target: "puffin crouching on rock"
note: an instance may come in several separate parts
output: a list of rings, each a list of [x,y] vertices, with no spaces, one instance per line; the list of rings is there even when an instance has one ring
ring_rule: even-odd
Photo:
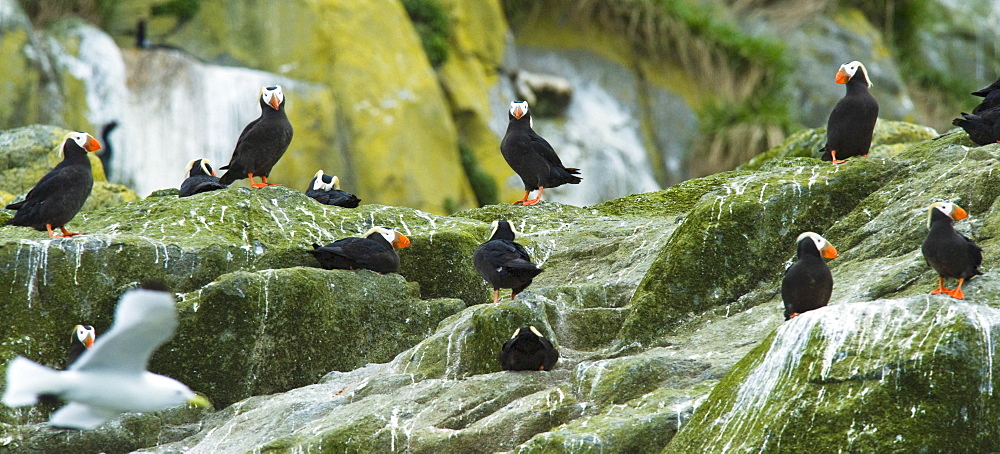
[[[102,147],[95,138],[86,133],[80,132],[72,132],[65,135],[61,147],[62,161],[39,180],[22,201],[7,205],[6,209],[17,210],[15,216],[6,223],[10,225],[31,227],[40,231],[47,231],[50,237],[63,238],[82,234],[82,232],[70,232],[64,227],[80,210],[91,193],[93,182],[92,168],[87,153],[98,150]],[[62,236],[55,234],[53,228],[58,228],[63,232]]]
[[[833,283],[832,273],[823,259],[827,258],[832,259],[838,257],[838,251],[825,238],[813,232],[804,232],[798,236],[796,241],[797,247],[797,261],[790,267],[786,271],[782,281],[781,293],[785,308],[785,321],[793,318],[804,312],[827,306],[832,293]]]
[[[285,99],[280,85],[261,88],[259,98],[259,103],[262,110],[261,116],[247,124],[238,140],[229,164],[219,169],[229,171],[220,178],[221,183],[228,186],[239,179],[249,178],[253,188],[258,188],[275,185],[267,181],[270,171],[287,149],[292,139],[293,130],[285,111]],[[260,176],[263,183],[254,183],[254,176]]]
[[[305,194],[323,204],[348,208],[357,208],[361,200],[353,194],[340,189],[340,182],[338,177],[324,174],[323,170],[319,170],[311,181]]]
[[[499,302],[499,292],[501,288],[512,288],[511,299],[530,285],[534,277],[543,271],[531,262],[529,255],[523,246],[514,242],[516,231],[508,221],[493,221],[493,228],[490,239],[478,247],[474,252],[473,261],[478,272],[494,289],[494,303]]]
[[[197,159],[189,162],[186,168],[187,177],[181,184],[178,197],[188,197],[200,193],[213,191],[226,188],[227,186],[221,183],[215,172],[211,166],[211,162],[207,159]]]
[[[382,227],[374,227],[365,233],[363,238],[353,237],[345,238],[323,246],[313,243],[313,250],[307,251],[316,257],[322,267],[329,270],[336,269],[354,270],[359,269],[366,269],[380,273],[393,273],[398,271],[400,262],[396,249],[407,248],[410,244],[409,239],[401,233]]]
[[[508,127],[500,146],[503,157],[524,183],[525,193],[521,200],[513,203],[515,205],[535,205],[541,200],[543,189],[555,187],[565,184],[577,184],[581,182],[581,178],[577,176],[579,169],[565,167],[549,143],[533,131],[531,118],[527,101],[511,102]],[[530,192],[537,189],[537,197],[528,201]]]
[[[872,85],[864,65],[858,61],[852,61],[841,66],[836,75],[835,82],[846,85],[846,94],[836,105],[828,119],[826,145],[820,150],[823,154],[822,160],[831,161],[835,164],[842,164],[848,157],[859,156],[867,156],[871,145],[874,128],[877,120],[879,109],[878,103],[868,90]]]
[[[962,288],[963,282],[981,273],[978,269],[982,262],[982,249],[971,240],[955,230],[952,225],[952,221],[964,219],[968,216],[965,210],[951,202],[935,202],[929,207],[928,220],[929,233],[920,247],[926,262],[938,273],[938,287],[931,294],[945,293],[956,299],[964,299]],[[949,289],[944,286],[944,278],[956,278],[958,282],[955,289]]]
[[[550,341],[544,337],[534,326],[518,328],[509,340],[504,343],[498,357],[502,370],[517,371],[548,371],[552,370],[559,358],[559,354]]]
[[[952,123],[966,131],[972,141],[979,145],[985,145],[1000,142],[1000,107],[993,108],[981,111],[977,114],[972,114],[962,113],[962,118],[954,119]]]

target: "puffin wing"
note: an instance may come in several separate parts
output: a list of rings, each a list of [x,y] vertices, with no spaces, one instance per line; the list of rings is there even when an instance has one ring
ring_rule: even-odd
[[[550,144],[543,138],[532,131],[529,135],[531,144],[530,149],[542,157],[551,165],[560,167],[564,167],[560,159]]]
[[[956,233],[960,236],[967,242],[969,258],[971,259],[973,271],[977,274],[981,274],[978,270],[982,263],[982,248],[978,246],[975,242],[956,231]]]
[[[178,323],[174,299],[169,293],[142,289],[135,289],[124,293],[115,311],[115,320],[110,330],[95,342],[92,348],[83,354],[69,369],[77,371],[115,371],[124,374],[141,374],[145,372],[148,361],[153,351],[172,336]]]
[[[219,168],[220,170],[224,170],[228,169],[235,164],[238,156],[241,155],[245,147],[244,143],[247,141],[247,137],[251,135],[251,132],[260,120],[262,117],[258,117],[247,124],[242,131],[237,141],[230,163],[225,166]]]
[[[552,370],[559,358],[559,354],[552,344],[547,338],[543,337],[539,337],[539,342],[543,345],[545,353],[544,370]]]
[[[39,180],[33,188],[26,194],[25,199],[20,202],[9,205],[7,209],[19,209],[34,203],[39,199],[43,199],[62,190],[76,178],[77,172],[64,172],[65,166],[58,165]]]

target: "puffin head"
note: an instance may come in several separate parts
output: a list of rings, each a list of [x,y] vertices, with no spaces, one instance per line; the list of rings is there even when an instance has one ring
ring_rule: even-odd
[[[83,150],[90,152],[96,151],[101,149],[100,143],[90,135],[88,133],[80,132],[69,132],[63,138],[62,145],[59,149],[60,156],[64,156],[66,147],[78,147]]]
[[[312,187],[313,190],[320,190],[327,191],[340,189],[339,177],[325,174],[323,170],[319,170],[314,177]]]
[[[529,326],[516,329],[511,338],[533,339],[538,338],[545,337],[533,326]]]
[[[859,70],[860,70],[868,87],[872,87],[872,84],[867,73],[867,71],[863,64],[859,61],[851,61],[853,62],[843,64],[838,71],[835,79],[838,84],[845,84],[854,77]]]
[[[262,103],[266,104],[275,110],[280,110],[280,109],[284,102],[284,97],[280,85],[273,86],[260,88],[260,98]]]
[[[383,227],[374,227],[364,234],[364,237],[368,237],[375,233],[379,234],[396,249],[402,249],[410,246],[410,240],[404,235],[391,229]]]
[[[184,173],[189,177],[201,175],[216,176],[216,174],[210,164],[209,159],[200,158],[189,162]]]
[[[528,110],[529,110],[527,101],[513,101],[509,104],[511,105],[509,113],[510,113],[510,116],[516,120],[520,120],[523,116],[528,114]]]
[[[930,227],[933,216],[936,210],[942,213],[952,220],[954,221],[964,219],[968,217],[967,212],[959,206],[951,202],[941,201],[932,203],[928,211],[928,218],[927,223],[929,228]]]
[[[504,239],[513,241],[518,234],[519,234],[511,223],[505,220],[497,220],[492,222],[492,229],[490,237],[490,240],[499,239]]]
[[[93,326],[87,325],[76,325],[73,330],[71,342],[78,342],[84,345],[87,349],[91,348],[96,337],[96,332]]]
[[[808,239],[812,241],[816,248],[820,253],[822,257],[830,259],[837,258],[839,254],[835,247],[826,240],[825,238],[818,234],[813,232],[804,232],[798,236],[796,242],[797,244],[808,238]]]

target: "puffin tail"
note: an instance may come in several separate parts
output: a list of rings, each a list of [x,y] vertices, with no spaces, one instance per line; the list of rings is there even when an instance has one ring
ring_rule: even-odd
[[[578,184],[582,181],[581,177],[575,176],[580,174],[580,170],[577,168],[563,168],[566,172],[565,178],[565,182],[571,184]]]
[[[59,395],[63,390],[63,378],[60,372],[34,362],[26,358],[19,356],[8,364],[6,372],[6,389],[1,401],[6,405],[12,407],[32,405],[38,402],[38,396],[42,394],[50,394]]]
[[[820,154],[821,152],[821,160],[824,161],[831,161],[833,160],[832,155],[829,151],[826,145],[824,145],[819,151]]]

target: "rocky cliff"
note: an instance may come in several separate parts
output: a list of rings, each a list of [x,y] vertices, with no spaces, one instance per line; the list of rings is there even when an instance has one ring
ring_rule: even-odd
[[[208,414],[182,409],[120,418],[93,432],[59,431],[40,425],[51,407],[1,411],[3,450],[10,452],[252,452],[654,452],[858,450],[938,451],[961,445],[982,453],[997,449],[994,348],[1000,290],[992,274],[996,253],[999,146],[974,147],[963,131],[942,136],[908,123],[879,122],[876,153],[836,166],[807,157],[824,132],[808,129],[791,138],[754,169],[728,172],[584,208],[548,202],[531,208],[494,205],[442,217],[408,208],[368,205],[352,210],[320,205],[289,188],[230,189],[179,199],[172,189],[126,204],[82,212],[73,223],[90,234],[57,241],[23,227],[0,227],[0,280],[13,283],[2,298],[7,327],[0,340],[0,360],[23,354],[51,365],[60,365],[68,330],[87,321],[106,331],[117,296],[140,281],[158,278],[176,291],[182,324],[175,338],[155,354],[150,368],[184,381],[216,403]],[[946,198],[968,209],[970,218],[955,225],[984,247],[984,274],[968,283],[965,302],[928,294],[937,278],[919,256],[929,203]],[[831,264],[835,282],[832,304],[784,323],[778,290],[782,272],[794,257],[794,238],[803,230],[819,231],[842,252]],[[519,239],[545,271],[519,298],[489,304],[489,290],[471,268],[472,250],[487,237],[490,220],[511,219],[525,235]],[[305,251],[309,244],[359,234],[373,223],[398,228],[412,239],[413,247],[402,250],[400,274],[322,270]],[[495,358],[502,343],[518,326],[537,326],[563,354],[552,372],[500,372]]]

